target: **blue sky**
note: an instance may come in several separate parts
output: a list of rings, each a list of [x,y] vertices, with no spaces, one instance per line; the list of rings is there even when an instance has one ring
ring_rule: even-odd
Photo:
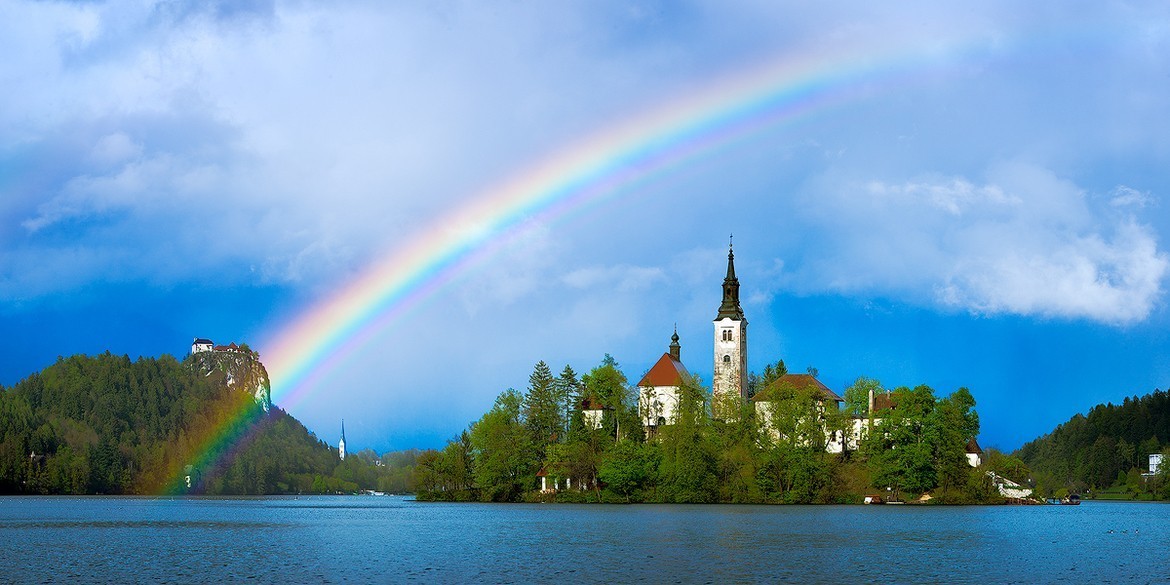
[[[194,336],[266,346],[286,324],[482,190],[595,133],[762,64],[836,54],[879,61],[896,45],[930,63],[899,77],[864,77],[840,100],[788,124],[766,125],[677,169],[650,177],[579,213],[530,226],[364,344],[289,409],[319,435],[333,443],[344,417],[350,446],[380,449],[439,446],[486,410],[501,389],[524,386],[537,359],[586,372],[610,352],[634,381],[661,355],[677,322],[687,368],[710,381],[712,332],[729,233],[734,233],[754,370],[781,358],[796,372],[815,365],[823,381],[838,391],[863,374],[892,387],[926,383],[942,394],[967,385],[978,401],[984,445],[1010,450],[1091,406],[1166,387],[1170,380],[1170,316],[1166,304],[1170,120],[1170,8],[1157,4],[981,3],[973,5],[759,2],[388,3],[384,2],[0,2],[0,195],[0,384],[8,385],[73,352],[184,356]]]

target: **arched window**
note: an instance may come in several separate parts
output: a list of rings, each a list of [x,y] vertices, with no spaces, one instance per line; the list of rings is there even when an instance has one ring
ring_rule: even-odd
[[[723,362],[726,363],[730,363],[731,361],[730,355],[724,355],[723,358]]]
[[[666,424],[666,420],[664,417],[660,416],[657,419],[657,424],[658,426],[662,426]]]

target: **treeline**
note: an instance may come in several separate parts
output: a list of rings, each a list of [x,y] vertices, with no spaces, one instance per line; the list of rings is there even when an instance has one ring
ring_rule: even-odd
[[[144,494],[175,493],[245,494],[354,492],[360,489],[375,489],[389,474],[361,456],[339,462],[336,451],[312,435],[302,424],[277,407],[266,413],[251,392],[233,389],[228,380],[248,377],[249,372],[202,371],[191,358],[181,363],[170,355],[135,360],[109,354],[64,358],[8,388],[0,387],[0,493],[63,494]]]
[[[1170,482],[1167,477],[1170,466],[1170,402],[1170,394],[1160,389],[1146,396],[1126,398],[1121,405],[1107,404],[1095,406],[1087,415],[1078,414],[1046,435],[1024,445],[1015,454],[1032,469],[1038,493],[1056,495],[1070,491],[1080,493],[1107,490],[1125,493],[1133,497],[1170,499]],[[1149,454],[1166,453],[1162,473],[1152,477],[1142,477],[1148,469]]]
[[[767,406],[758,414],[751,403],[742,405],[732,421],[711,418],[710,392],[692,379],[684,381],[674,424],[645,429],[638,411],[638,395],[612,357],[607,355],[601,364],[579,379],[569,366],[556,377],[544,361],[537,363],[524,393],[509,389],[498,397],[490,410],[441,450],[422,452],[413,473],[419,499],[469,501],[558,501],[730,503],[858,503],[867,493],[907,500],[930,491],[934,502],[964,503],[1001,501],[983,470],[968,466],[965,446],[979,431],[974,399],[965,388],[940,399],[927,385],[890,391],[885,402],[897,406],[869,413],[868,390],[888,394],[877,381],[861,378],[846,392],[848,409],[826,408],[822,397],[808,390],[775,383],[785,372],[782,362],[753,377],[753,391],[769,392]],[[859,441],[845,440],[840,453],[829,453],[827,442],[849,436],[855,424],[862,429]],[[581,408],[583,403],[600,410],[600,418],[587,418]]]

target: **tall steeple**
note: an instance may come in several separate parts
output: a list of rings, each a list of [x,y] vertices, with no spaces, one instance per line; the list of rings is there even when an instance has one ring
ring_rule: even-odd
[[[340,460],[344,461],[346,454],[345,440],[344,429],[344,420],[342,420],[341,431],[341,435],[338,447]]]
[[[740,408],[747,398],[747,323],[739,298],[739,282],[735,274],[733,249],[729,240],[727,272],[723,284],[723,298],[714,325],[714,362],[712,386],[713,394],[712,410],[716,419],[731,420],[737,416]]]
[[[681,353],[681,347],[679,343],[679,337],[677,333],[677,324],[671,337],[671,343],[669,347],[669,352],[672,358],[676,361],[681,361],[680,355]]]
[[[735,320],[744,320],[744,316],[739,297],[739,282],[735,274],[734,263],[734,256],[731,244],[729,243],[728,263],[726,276],[723,282],[723,297],[716,320],[727,318]]]

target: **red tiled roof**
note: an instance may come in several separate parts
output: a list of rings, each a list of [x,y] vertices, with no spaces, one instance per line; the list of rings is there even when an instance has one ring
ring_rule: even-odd
[[[601,402],[593,398],[586,398],[582,400],[581,406],[581,410],[585,411],[594,410],[610,410],[610,408],[606,406]]]
[[[764,392],[759,392],[751,399],[756,402],[768,401],[773,391],[786,385],[798,390],[811,390],[826,399],[842,403],[842,398],[810,374],[787,374],[777,378]]]
[[[665,386],[680,386],[684,378],[689,375],[685,367],[680,361],[676,360],[668,353],[664,353],[662,356],[638,383],[638,387]]]
[[[873,411],[875,412],[883,410],[895,409],[897,405],[895,401],[892,393],[878,393],[874,395],[874,402]]]
[[[966,452],[969,453],[981,454],[982,451],[977,442],[975,438],[971,438],[966,446]]]

